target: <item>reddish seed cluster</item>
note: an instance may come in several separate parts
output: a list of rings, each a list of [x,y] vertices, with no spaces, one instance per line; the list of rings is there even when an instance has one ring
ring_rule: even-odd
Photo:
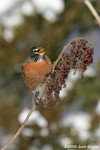
[[[59,106],[60,100],[59,94],[61,90],[65,86],[65,79],[67,79],[70,69],[75,69],[75,73],[76,72],[78,68],[82,71],[82,76],[83,78],[83,74],[87,68],[88,65],[93,62],[93,49],[88,43],[85,39],[79,38],[81,39],[75,40],[73,40],[70,44],[70,46],[65,50],[60,58],[57,64],[54,69],[54,70],[50,76],[47,82],[46,93],[46,100],[44,102],[44,106],[47,107],[49,106],[51,94],[53,93],[54,94],[55,108],[57,108]],[[67,52],[67,50],[68,48],[69,52]]]
[[[86,70],[88,65],[89,66],[93,61],[93,52],[94,50],[85,39],[80,39],[79,41],[75,41],[71,42],[71,57],[73,64],[72,68],[76,70],[79,68],[82,72],[81,76],[83,77],[83,74]]]

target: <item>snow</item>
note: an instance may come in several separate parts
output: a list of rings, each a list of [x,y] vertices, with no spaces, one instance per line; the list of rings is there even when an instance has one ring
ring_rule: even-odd
[[[40,136],[44,137],[48,136],[49,132],[48,128],[42,128],[40,131]]]
[[[38,125],[38,126],[42,128],[47,127],[48,123],[46,119],[42,116],[38,110],[35,110],[30,117],[28,123],[28,125],[34,124],[34,123]],[[27,108],[26,108],[19,114],[18,121],[22,124],[30,110]]]
[[[27,1],[22,5],[21,10],[22,14],[23,14],[28,16],[29,14],[29,16],[33,14],[35,10],[34,11],[34,6],[28,1]]]
[[[69,80],[74,81],[78,80],[80,77],[80,71],[78,69],[74,75],[75,70],[73,68],[69,73],[68,78]]]
[[[37,117],[36,124],[42,128],[45,127],[47,127],[48,123],[46,119],[41,115],[40,115],[38,119]]]
[[[91,119],[89,114],[84,112],[75,112],[77,113],[73,112],[75,113],[71,113],[63,117],[61,121],[62,123],[61,127],[62,126],[72,126],[73,128],[72,127],[72,132],[73,134],[77,132],[79,135],[80,139],[85,140],[87,140],[90,136],[90,134],[88,130],[90,127],[90,123]]]
[[[90,126],[90,115],[84,112],[77,112],[75,113],[71,113],[67,116],[64,117],[62,121],[63,125],[67,126],[71,125],[75,126],[73,127],[76,128],[78,130],[87,130]]]
[[[56,16],[61,13],[64,9],[64,1],[62,0],[41,0],[43,1],[39,0],[25,1],[22,3],[20,3],[20,0],[11,0],[13,1],[9,0],[4,0],[0,1],[0,13],[1,17],[2,15],[6,15],[5,14],[9,9],[10,11],[10,12],[11,17],[14,13],[15,15],[16,10],[19,10],[20,14],[20,17],[22,17],[22,16],[21,12],[22,13],[26,15],[31,15],[36,12],[40,13],[44,18],[50,21],[52,21],[56,20]],[[13,23],[13,19],[12,17],[12,21]],[[6,14],[7,16],[6,17],[9,15],[7,14]],[[16,4],[16,1],[18,2]],[[11,8],[14,7],[14,9]],[[18,19],[19,21],[21,20],[19,19]],[[19,5],[15,5],[17,4],[18,4]],[[16,14],[15,17],[16,19]]]
[[[100,98],[96,107],[96,110],[95,110],[98,115],[100,115]]]
[[[89,66],[85,72],[84,71],[84,76],[87,77],[95,77],[96,76],[96,72],[93,67]]]
[[[70,90],[74,87],[74,83],[80,78],[80,73],[78,69],[77,71],[74,75],[74,70],[72,70],[74,69],[70,70],[68,77],[66,81],[66,86],[67,84],[66,88],[62,88],[62,90],[60,92],[60,96],[62,99],[67,96],[69,90]]]
[[[23,17],[18,13],[14,13],[16,14],[13,14],[9,16],[3,18],[2,22],[5,27],[14,27],[20,25],[24,22]]]
[[[41,0],[43,1],[39,0],[33,0],[33,5],[34,3],[37,12],[43,15],[43,17],[49,21],[54,22],[52,21],[56,21],[57,14],[60,14],[64,9],[64,4],[63,0]]]
[[[53,150],[52,146],[48,144],[47,144],[43,146],[41,150]]]
[[[34,133],[33,130],[33,129],[25,127],[22,131],[22,133],[21,134],[26,137],[32,137]]]
[[[67,96],[69,90],[70,90],[74,87],[74,83],[80,78],[81,78],[81,73],[78,69],[74,75],[74,71],[76,70],[72,69],[70,71],[67,79],[66,82],[67,87],[66,88],[62,88],[62,90],[60,92],[60,96],[62,99]],[[84,77],[95,77],[96,76],[96,72],[93,67],[89,66],[85,72],[84,75]]]
[[[13,7],[13,3],[14,4],[16,0],[0,0],[0,14],[2,14],[6,12],[9,8],[11,8],[12,5]]]
[[[40,135],[43,137],[47,136],[49,133],[48,127],[47,129],[48,124],[47,120],[42,116],[38,110],[35,110],[30,117],[30,118],[27,124],[29,125],[36,124],[41,128],[40,131]],[[18,121],[22,124],[26,117],[29,112],[29,110],[30,109],[26,108],[19,114]],[[33,136],[34,132],[33,133],[33,129],[32,129],[25,127],[22,132],[22,135],[25,136],[29,137]]]
[[[0,23],[8,30],[8,28],[12,28],[12,29],[16,26],[18,26],[24,23],[24,19],[23,15],[31,16],[32,15],[36,13],[37,13],[41,14],[44,18],[45,19],[51,22],[53,22],[57,20],[57,15],[64,11],[64,1],[62,0],[36,0],[28,1],[26,0],[22,2],[19,1],[21,0],[1,0],[0,3]],[[3,36],[4,37],[6,41],[10,42],[14,37],[13,31],[10,30],[10,31],[4,31]]]
[[[13,40],[14,36],[14,30],[13,32],[12,28],[6,28],[3,33],[3,37],[4,37],[6,41],[11,42]]]
[[[46,10],[50,10],[56,13],[61,13],[62,12],[64,8],[64,4],[63,0],[41,0],[43,1],[39,0],[33,0],[33,3],[38,10],[38,11],[42,13],[42,12],[46,12]]]
[[[68,89],[66,88],[62,88],[61,92],[60,90],[60,95],[61,99],[62,99],[67,96],[68,92]]]
[[[66,146],[71,144],[72,142],[70,138],[66,137],[60,137],[59,139],[60,145],[64,148],[66,148]]]
[[[46,14],[44,11],[42,14],[45,19],[49,21],[54,22],[57,20],[57,17],[54,12],[50,10],[46,10]]]

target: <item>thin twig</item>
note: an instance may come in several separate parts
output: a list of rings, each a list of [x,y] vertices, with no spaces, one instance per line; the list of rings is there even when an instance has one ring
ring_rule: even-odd
[[[37,105],[35,103],[27,115],[23,123],[19,128],[14,135],[3,148],[0,149],[1,150],[5,150],[9,148],[9,147],[15,140],[20,134],[21,132],[28,122],[29,119],[31,115],[34,111],[35,110]],[[75,38],[73,39],[65,45],[60,54],[58,58],[53,65],[53,71],[55,67],[59,61],[63,54],[66,49],[67,51],[67,49],[70,45],[73,40],[78,41],[76,40],[83,39],[85,38],[80,37],[79,38]],[[47,82],[47,81],[50,77],[49,75],[48,77],[42,86],[41,91],[40,91],[37,99],[40,99],[42,95],[46,88]]]
[[[5,150],[9,148],[9,147],[15,140],[20,134],[23,129],[26,125],[31,115],[36,108],[36,105],[33,105],[33,106],[29,112],[23,123],[14,135],[3,148],[0,149],[1,150]]]
[[[76,41],[78,41],[80,38],[80,40],[85,38],[81,37],[77,37],[79,38],[75,38],[69,41],[63,48],[58,58],[55,62],[53,66],[53,71],[51,72],[53,72],[55,67],[59,61],[62,56],[64,52],[65,51],[66,51],[69,46],[70,46],[71,42],[75,40]]]
[[[93,6],[89,0],[84,0],[84,2],[91,12],[92,14],[95,18],[99,26],[100,26],[100,17]]]
[[[35,111],[37,104],[34,104],[32,108],[30,110],[25,119],[23,123],[19,128],[14,135],[8,142],[5,146],[0,149],[1,150],[5,150],[9,148],[9,147],[15,140],[20,134],[21,132],[28,122],[29,119],[32,113]],[[40,91],[37,99],[40,99],[42,95],[45,90],[46,86],[46,81],[47,83],[48,77],[42,86],[41,91]]]

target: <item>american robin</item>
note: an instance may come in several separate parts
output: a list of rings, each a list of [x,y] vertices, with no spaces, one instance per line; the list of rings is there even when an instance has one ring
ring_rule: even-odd
[[[22,67],[22,72],[24,79],[24,80],[26,84],[33,93],[34,93],[33,98],[33,102],[35,101],[36,97],[37,97],[39,92],[41,89],[42,85],[46,79],[49,74],[51,73],[52,67],[53,66],[52,63],[46,54],[45,48],[41,47],[33,47],[30,49],[30,53],[28,57],[25,61]]]

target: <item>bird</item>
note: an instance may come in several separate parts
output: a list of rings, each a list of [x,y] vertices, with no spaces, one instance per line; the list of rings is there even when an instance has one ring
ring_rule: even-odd
[[[35,101],[38,105],[39,103],[40,102],[36,101],[36,99],[38,96],[40,89],[41,91],[42,86],[46,79],[50,74],[52,70],[53,66],[52,62],[51,61],[47,55],[47,53],[44,47],[33,47],[29,50],[29,54],[27,58],[24,62],[22,66],[22,74],[24,78],[24,81],[27,86],[33,93],[33,100],[32,98],[33,104]]]

